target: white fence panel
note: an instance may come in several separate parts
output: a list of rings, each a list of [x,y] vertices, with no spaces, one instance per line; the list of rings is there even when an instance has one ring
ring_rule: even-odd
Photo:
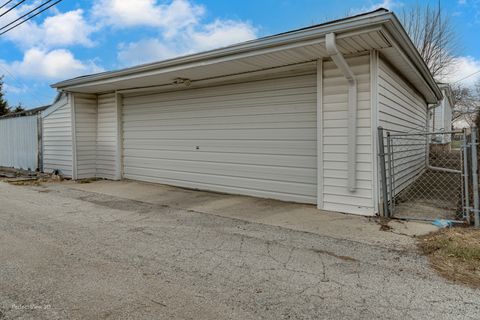
[[[38,143],[38,115],[33,115],[34,116],[16,117],[12,118],[0,119],[0,166],[5,167],[10,167],[35,170],[38,168],[38,152],[39,148]]]

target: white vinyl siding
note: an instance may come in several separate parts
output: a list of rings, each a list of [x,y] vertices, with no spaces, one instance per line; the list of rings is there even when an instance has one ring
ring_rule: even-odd
[[[447,132],[452,130],[451,126],[452,118],[452,110],[448,99],[446,96],[447,93],[443,91],[444,97],[439,106],[434,109],[432,118],[430,121],[430,132]],[[432,143],[447,143],[451,141],[451,135],[447,134],[443,135],[437,135]]]
[[[30,115],[32,116],[15,117],[0,119],[0,166],[34,170],[38,169],[38,115]]]
[[[451,106],[449,100],[445,97],[442,103],[444,115],[443,124],[444,131],[449,132],[447,131],[452,131],[452,110],[453,106]],[[447,135],[443,135],[443,142],[446,143],[451,142],[451,135],[449,134],[445,134]]]
[[[306,203],[316,203],[317,194],[316,175],[316,81],[315,69],[305,75],[196,89],[148,95],[124,96],[123,105],[123,157],[125,178],[231,193],[250,195]]]
[[[117,109],[116,105],[115,94],[110,94],[98,95],[98,114],[96,146],[96,176],[100,178],[112,179],[116,179],[116,159],[117,137]]]
[[[440,105],[433,110],[433,115],[431,123],[432,127],[431,125],[432,132],[438,132],[443,130],[444,129],[443,116],[445,105],[445,100],[443,100]]]
[[[386,63],[380,59],[378,71],[379,75],[378,82],[379,123],[386,131],[391,130],[412,133],[426,131],[427,115],[427,104],[420,94],[407,82],[392,68]],[[413,182],[425,168],[426,154],[426,145],[424,140],[416,136],[411,141],[404,138],[402,143],[411,145],[407,155],[395,162],[395,190],[397,193]]]
[[[66,177],[72,177],[72,120],[71,107],[67,95],[63,95],[51,108],[57,109],[43,118],[43,160],[44,172],[50,173],[57,169]]]
[[[382,127],[387,130],[394,130],[404,132],[424,132],[426,128],[427,107],[426,103],[419,94],[388,65],[381,59],[379,61],[378,97],[379,105],[379,122]]]
[[[347,58],[347,62],[356,76],[358,87],[357,141],[357,153],[356,157],[357,165],[357,188],[355,192],[348,191],[347,168],[348,155],[347,146],[348,92],[347,81],[335,64],[329,60],[323,62],[323,81],[322,100],[323,122],[320,126],[323,131],[323,174],[319,175],[323,177],[323,204],[323,209],[348,213],[374,215],[373,186],[372,143],[371,114],[370,87],[370,59],[369,55]]]
[[[75,122],[76,138],[76,155],[77,159],[76,164],[77,179],[95,178],[96,174],[96,152],[97,114],[97,99],[96,95],[92,95],[76,94],[74,98],[75,108]]]

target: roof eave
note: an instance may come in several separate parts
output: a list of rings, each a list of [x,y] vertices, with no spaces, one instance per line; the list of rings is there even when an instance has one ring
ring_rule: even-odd
[[[434,79],[428,67],[405,30],[399,20],[394,13],[390,12],[388,14],[391,18],[390,20],[394,27],[395,28],[387,28],[394,37],[400,46],[402,48],[406,49],[405,52],[409,57],[410,59],[418,69],[424,81],[430,89],[432,94],[436,99],[436,101],[430,101],[430,103],[436,103],[442,100],[443,96],[442,92],[437,83]]]
[[[90,75],[63,81],[53,84],[52,87],[61,90],[70,91],[88,84],[92,85],[110,81],[116,78],[133,76],[168,68],[176,68],[187,69],[193,66],[218,59],[235,59],[242,54],[280,47],[312,39],[319,39],[328,33],[333,32],[339,35],[364,28],[383,25],[389,32],[415,68],[432,95],[427,98],[429,103],[436,103],[443,98],[442,92],[433,78],[428,68],[398,19],[393,13],[384,10],[340,20],[310,28],[298,30],[238,44],[227,47],[148,64],[141,65],[116,71]]]
[[[122,76],[127,76],[158,69],[183,65],[188,69],[188,64],[196,63],[213,59],[237,55],[245,52],[261,50],[273,47],[285,45],[292,43],[304,41],[317,37],[317,38],[331,32],[345,32],[377,24],[381,24],[387,20],[386,12],[380,11],[376,11],[370,14],[359,16],[349,19],[341,20],[314,28],[295,31],[267,37],[213,50],[171,59],[132,67],[116,71],[95,74],[63,81],[51,85],[51,87],[63,90],[76,86],[96,81],[105,80]]]

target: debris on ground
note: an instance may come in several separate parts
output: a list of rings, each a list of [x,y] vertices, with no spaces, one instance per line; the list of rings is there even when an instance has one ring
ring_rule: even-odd
[[[454,226],[453,225],[453,221],[444,219],[436,219],[431,223],[434,225],[440,228],[445,228]]]
[[[451,281],[464,284],[471,287],[480,288],[480,230],[460,227],[454,228],[445,228],[433,233],[420,237],[418,245],[424,254],[428,256],[431,266],[442,276]]]
[[[43,173],[20,169],[8,168],[0,167],[0,180],[16,185],[39,185],[46,182],[59,182],[64,179],[62,175],[56,170],[51,173]]]
[[[384,217],[380,217],[377,221],[377,222],[380,226],[380,231],[389,231],[393,229],[389,224],[390,220],[390,219]]]

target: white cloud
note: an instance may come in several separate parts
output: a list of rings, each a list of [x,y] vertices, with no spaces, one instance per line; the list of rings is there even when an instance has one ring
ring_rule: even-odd
[[[63,13],[58,13],[52,16],[48,17],[40,24],[30,21],[16,28],[5,34],[6,38],[26,48],[37,47],[49,48],[62,46],[77,45],[92,46],[93,42],[90,38],[91,33],[96,29],[85,20],[83,10],[78,9]],[[29,6],[25,6],[18,10],[14,10],[7,15],[5,21],[12,21],[23,14],[28,10],[30,10]]]
[[[242,21],[224,20],[217,20],[212,23],[204,25],[198,25],[187,28],[177,37],[173,39],[167,36],[156,38],[145,39],[127,44],[122,44],[119,48],[118,59],[122,65],[130,65],[161,60],[173,57],[226,46],[256,38],[256,29],[250,24]]]
[[[443,78],[442,81],[450,83],[456,82],[460,80],[462,81],[458,82],[466,86],[472,86],[476,81],[480,79],[480,73],[470,76],[474,73],[480,70],[480,60],[470,56],[463,56],[457,58],[448,71],[449,75]]]
[[[192,47],[191,49],[194,51],[206,50],[231,45],[229,44],[237,43],[256,38],[256,29],[251,24],[239,21],[227,20],[216,20],[215,22],[205,25],[201,30],[190,30],[187,34],[187,39]]]
[[[4,83],[3,86],[3,88],[6,94],[19,94],[28,92],[28,87],[25,85],[23,85],[17,86],[6,83]]]
[[[122,65],[131,65],[140,64],[148,62],[170,58],[179,54],[179,52],[173,50],[169,47],[161,43],[160,39],[144,39],[139,41],[126,44],[121,44],[119,47],[118,59]]]
[[[205,10],[203,6],[195,5],[187,0],[174,0],[169,4],[158,4],[156,0],[138,0],[134,1],[116,0],[98,0],[94,5],[92,9],[94,16],[101,21],[99,23],[110,25],[119,28],[124,28],[138,26],[146,26],[163,28],[169,36],[175,35],[177,31],[190,25],[197,24],[200,18],[204,14]]]
[[[373,11],[380,8],[383,8],[391,10],[403,6],[403,3],[395,0],[381,0],[383,1],[378,1],[374,2],[370,1],[370,5],[364,6],[360,8],[355,8],[350,10],[350,14],[357,14],[365,12]]]
[[[92,61],[86,62],[82,62],[76,59],[70,51],[63,49],[58,49],[50,51],[46,51],[38,48],[33,48],[26,51],[22,60],[9,63],[0,60],[0,64],[11,73],[24,78],[52,80],[64,79],[90,73],[103,71]]]

